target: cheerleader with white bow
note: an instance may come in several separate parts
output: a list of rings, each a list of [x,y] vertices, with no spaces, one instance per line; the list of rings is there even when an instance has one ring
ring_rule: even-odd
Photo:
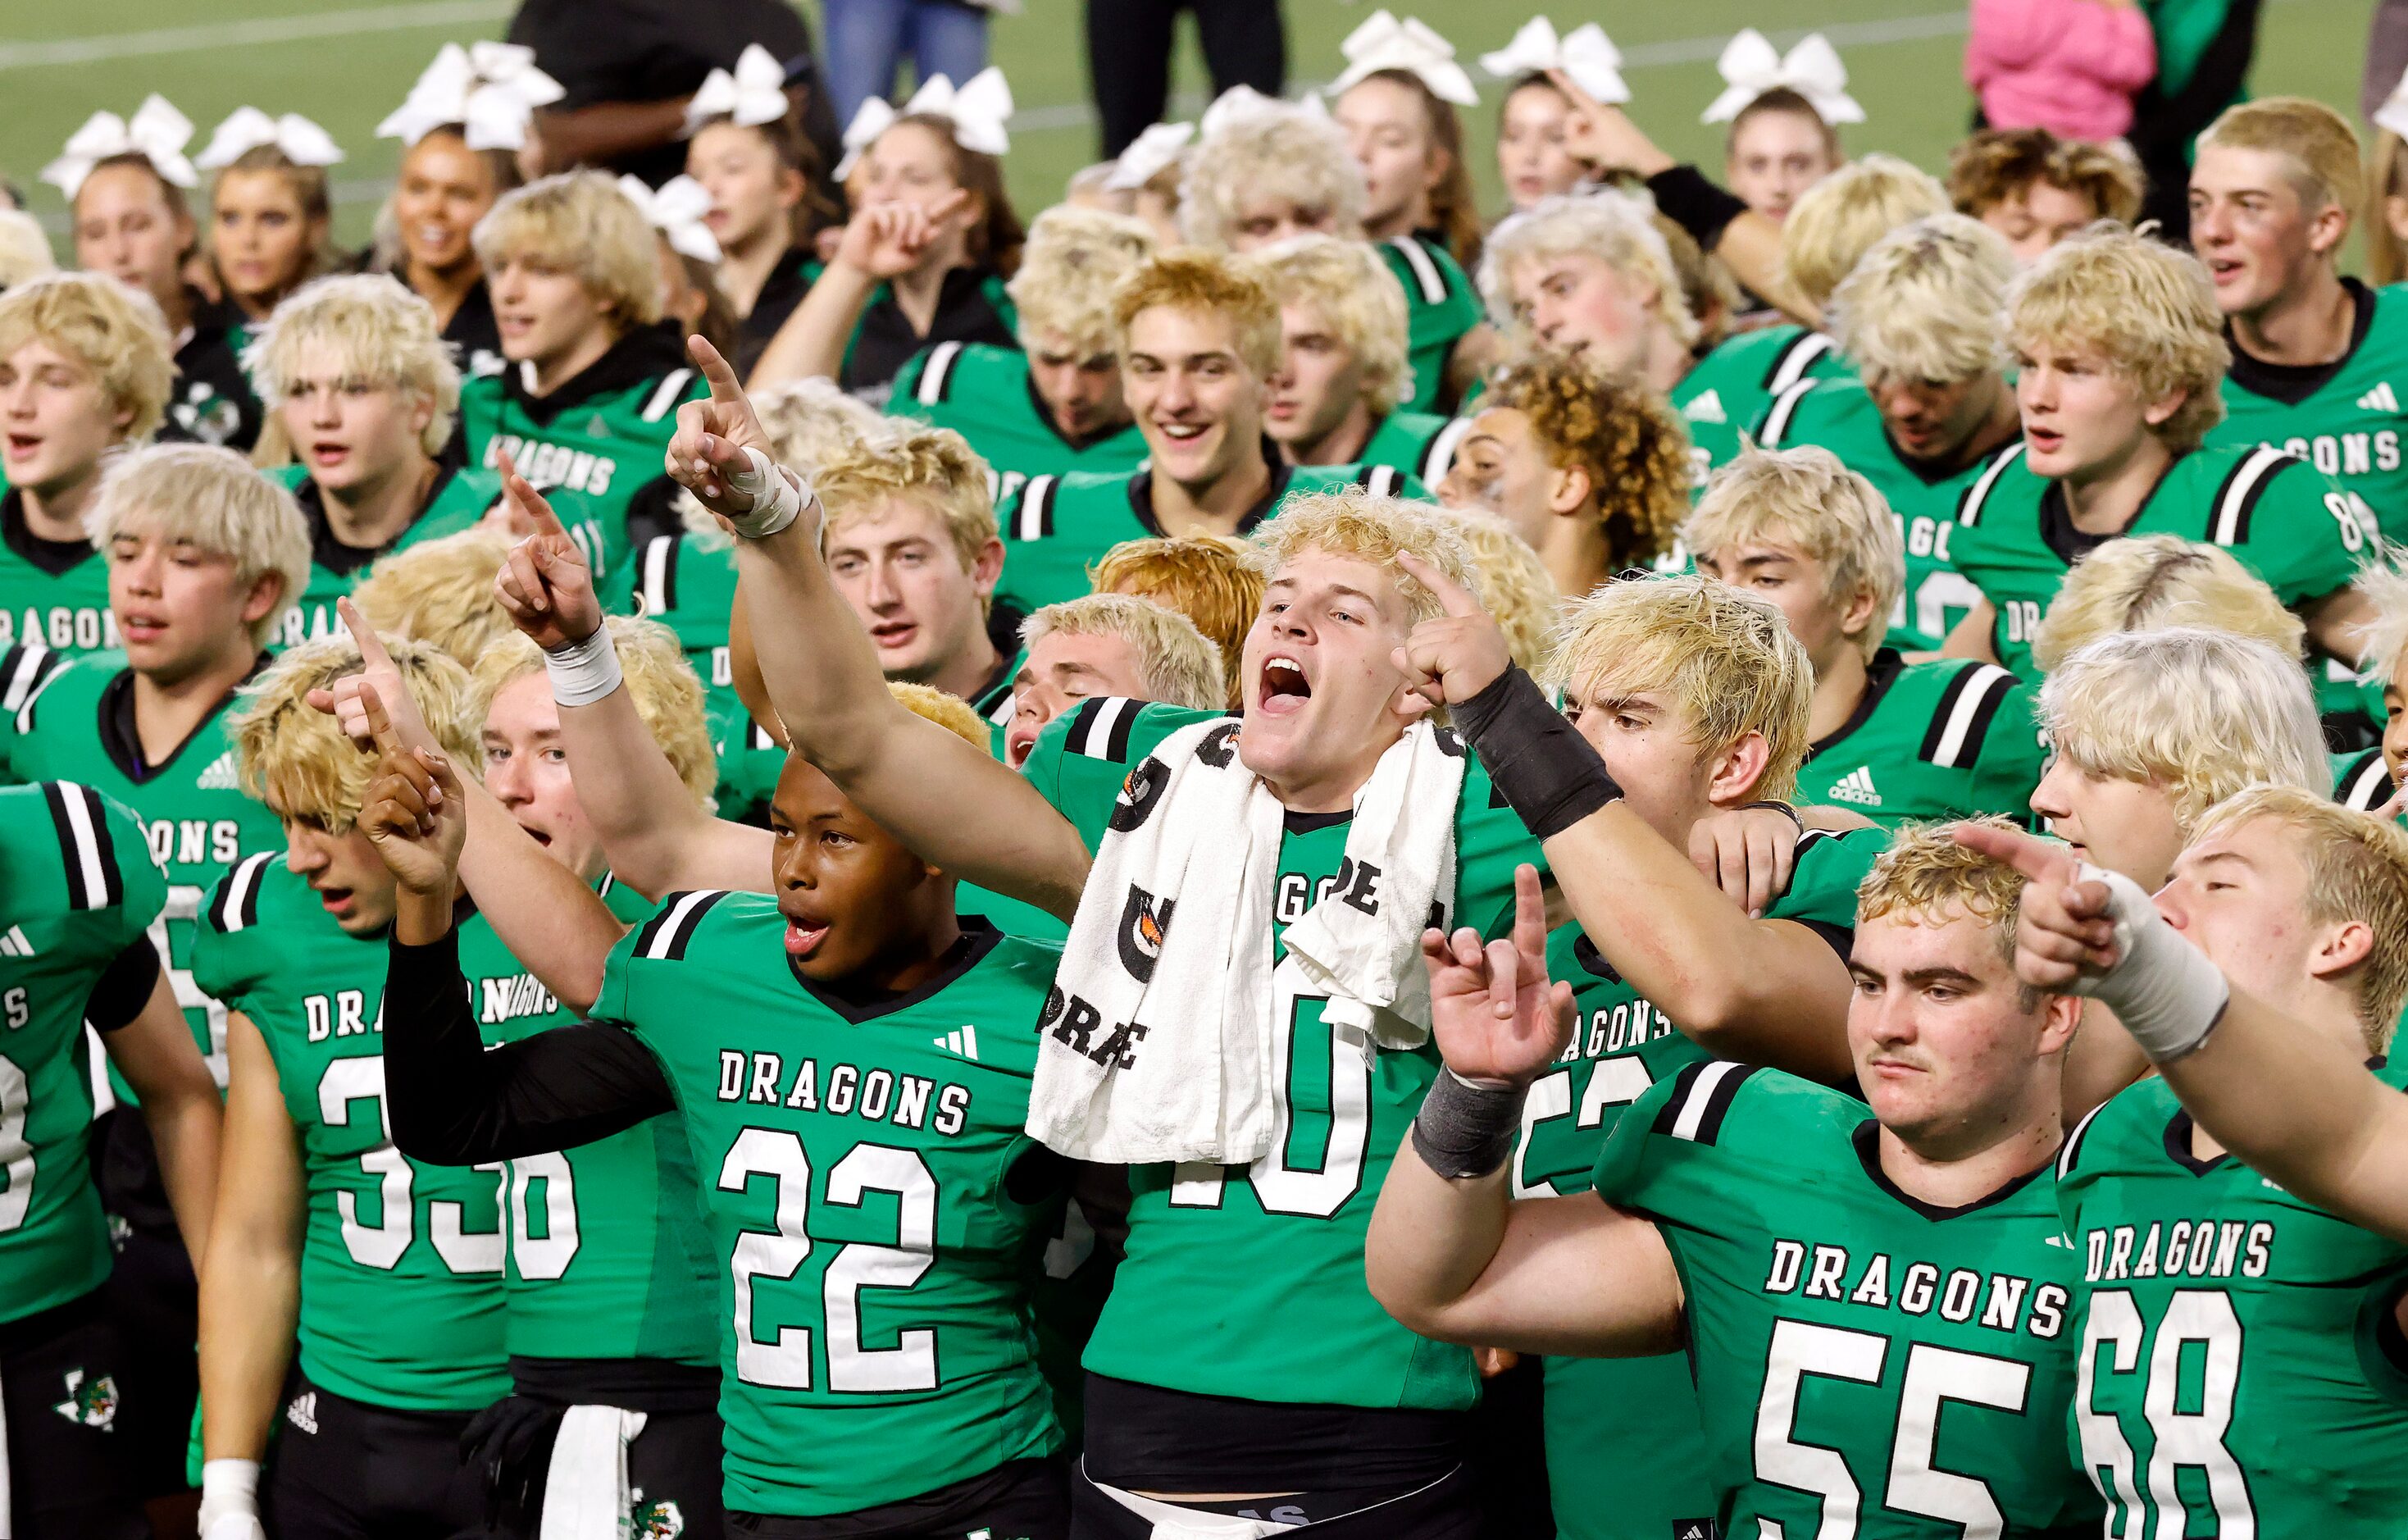
[[[1499,172],[1512,212],[1526,211],[1546,197],[1572,192],[1586,180],[1589,168],[1570,151],[1566,128],[1577,107],[1553,77],[1559,72],[1600,105],[1624,103],[1630,95],[1620,73],[1621,55],[1600,26],[1591,22],[1560,36],[1547,16],[1536,16],[1521,26],[1506,48],[1481,55],[1482,67],[1493,78],[1510,82],[1499,108],[1497,150]]]
[[[705,188],[710,201],[700,220],[721,251],[715,284],[725,308],[738,322],[734,348],[727,355],[740,373],[747,373],[806,294],[818,235],[837,223],[838,211],[821,190],[825,166],[793,109],[785,67],[765,46],[746,46],[733,69],[713,69],[687,106],[686,175]]]
[[[1413,236],[1441,247],[1464,268],[1476,267],[1483,229],[1464,153],[1460,108],[1478,105],[1478,93],[1451,43],[1416,18],[1398,19],[1383,8],[1362,22],[1340,45],[1348,65],[1328,89],[1334,115],[1364,173],[1367,193],[1363,223],[1367,237],[1376,241]]]
[[[1783,54],[1760,32],[1743,28],[1725,48],[1716,65],[1727,86],[1705,111],[1702,122],[1730,123],[1726,141],[1726,181],[1731,191],[1755,210],[1777,221],[1784,219],[1801,194],[1845,162],[1837,133],[1839,124],[1864,122],[1863,108],[1846,93],[1847,74],[1836,50],[1821,34],[1810,35]]]
[[[194,166],[216,172],[207,243],[223,297],[243,327],[265,320],[283,297],[337,265],[330,244],[331,203],[326,167],[343,160],[343,152],[322,127],[294,112],[277,118],[245,105],[221,122]]]

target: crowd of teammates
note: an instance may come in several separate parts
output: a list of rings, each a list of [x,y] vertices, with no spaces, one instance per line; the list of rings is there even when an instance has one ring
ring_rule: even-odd
[[[529,122],[559,93],[523,49],[448,47],[380,127],[404,151],[373,252],[333,250],[325,133],[246,108],[187,157],[194,127],[162,98],[89,121],[43,174],[73,205],[71,269],[0,219],[0,1537],[1162,1540],[2392,1534],[2408,1522],[2408,1116],[2386,1049],[2408,1006],[2408,298],[2343,273],[2357,225],[2377,281],[2400,278],[2399,140],[2292,97],[2231,107],[2198,140],[2186,250],[2131,225],[2151,189],[2124,148],[1984,130],[1934,174],[1839,137],[1869,113],[1830,64],[1731,79],[1720,180],[1656,148],[1600,34],[1532,18],[1496,53],[1502,217],[1480,212],[1462,147],[1480,87],[1443,37],[1380,12],[1324,97],[1226,96],[1023,219],[1005,190],[1010,94],[995,72],[865,108],[826,168],[756,50],[697,94],[676,181],[521,173]]]

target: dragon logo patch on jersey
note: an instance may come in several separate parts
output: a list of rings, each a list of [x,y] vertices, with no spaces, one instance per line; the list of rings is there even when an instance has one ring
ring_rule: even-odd
[[[1132,978],[1140,983],[1151,982],[1176,904],[1175,900],[1158,898],[1133,885],[1127,894],[1118,929],[1119,957]]]
[[[673,1499],[645,1504],[638,1500],[632,1515],[631,1540],[677,1540],[685,1533],[686,1527],[680,1505]]]
[[[79,1368],[65,1372],[63,1382],[67,1399],[54,1405],[54,1410],[72,1424],[106,1430],[112,1427],[119,1404],[119,1394],[112,1376],[105,1374],[87,1380],[84,1370]]]

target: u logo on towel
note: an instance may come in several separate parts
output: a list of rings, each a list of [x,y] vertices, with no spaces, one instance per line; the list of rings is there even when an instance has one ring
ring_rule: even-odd
[[[1144,823],[1158,804],[1167,789],[1169,774],[1168,767],[1158,758],[1148,757],[1132,770],[1125,780],[1108,824],[1111,831],[1125,833],[1133,831]]]
[[[1118,929],[1118,947],[1122,961],[1132,977],[1140,983],[1150,982],[1160,955],[1162,943],[1175,907],[1175,900],[1160,899],[1132,885],[1125,900]]]

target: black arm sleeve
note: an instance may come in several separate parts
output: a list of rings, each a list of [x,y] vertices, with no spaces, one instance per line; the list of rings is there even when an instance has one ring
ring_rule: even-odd
[[[1706,178],[1694,165],[1679,164],[1646,180],[1646,185],[1656,200],[1657,209],[1689,234],[1704,252],[1713,252],[1731,222],[1747,211],[1747,204]]]
[[[109,1033],[129,1024],[137,1017],[151,997],[162,969],[158,954],[146,935],[130,943],[108,965],[93,985],[85,1008],[85,1019],[96,1030]]]
[[[526,1040],[488,1050],[481,1043],[460,968],[456,929],[430,946],[412,946],[392,940],[383,1007],[387,1103],[394,1144],[411,1158],[440,1165],[468,1165],[567,1148],[593,1142],[675,1108],[669,1086],[658,1062],[626,1029],[615,1024],[586,1022],[541,1032]]]

